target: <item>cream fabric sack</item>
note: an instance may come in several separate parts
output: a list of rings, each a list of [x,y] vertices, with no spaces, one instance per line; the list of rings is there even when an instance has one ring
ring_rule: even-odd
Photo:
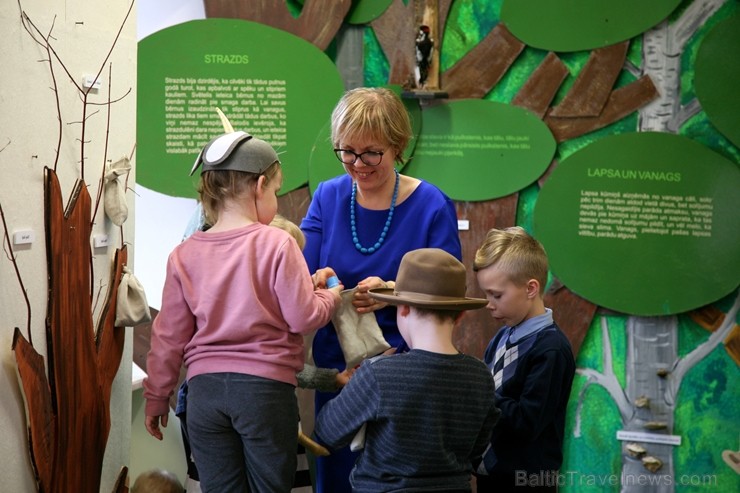
[[[360,314],[356,310],[352,304],[352,299],[355,289],[348,289],[341,292],[342,303],[332,319],[345,359],[347,368],[353,368],[365,359],[375,356],[390,348],[390,344],[385,340],[373,312]]]
[[[115,225],[120,226],[127,220],[128,210],[126,199],[126,192],[124,182],[118,178],[128,173],[131,169],[130,161],[127,157],[123,157],[111,165],[106,166],[106,172],[104,178],[104,209],[106,214]]]
[[[128,266],[124,266],[122,278],[118,288],[115,327],[132,327],[152,320],[150,310],[143,287]]]

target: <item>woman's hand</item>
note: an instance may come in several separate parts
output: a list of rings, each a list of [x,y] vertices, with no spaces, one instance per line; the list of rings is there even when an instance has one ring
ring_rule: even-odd
[[[353,303],[358,313],[369,313],[383,308],[387,306],[387,303],[376,300],[371,297],[368,292],[370,289],[387,288],[393,288],[395,283],[391,281],[387,282],[376,276],[372,276],[360,281],[357,286],[354,296]]]

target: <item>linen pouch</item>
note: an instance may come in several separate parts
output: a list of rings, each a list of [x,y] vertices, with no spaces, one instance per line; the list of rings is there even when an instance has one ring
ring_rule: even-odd
[[[120,226],[127,220],[128,210],[126,199],[126,192],[124,183],[118,178],[128,173],[131,169],[131,165],[128,157],[124,157],[110,165],[106,166],[106,172],[104,176],[104,209],[106,214],[115,225]]]
[[[143,286],[134,275],[130,268],[124,265],[122,277],[118,288],[117,299],[115,327],[132,327],[142,323],[151,321],[151,314]]]
[[[342,301],[339,308],[332,318],[345,359],[347,368],[353,368],[366,359],[377,355],[390,348],[390,344],[384,339],[381,329],[378,324],[374,312],[359,314],[351,303],[356,288],[343,290],[341,294]]]

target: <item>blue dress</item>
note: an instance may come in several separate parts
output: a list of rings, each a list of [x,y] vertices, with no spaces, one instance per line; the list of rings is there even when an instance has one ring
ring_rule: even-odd
[[[394,215],[385,240],[380,249],[371,254],[363,254],[354,247],[350,226],[350,198],[353,180],[346,174],[322,183],[317,187],[306,215],[300,226],[306,237],[304,253],[311,273],[326,266],[333,268],[346,288],[352,288],[368,276],[377,276],[384,280],[395,280],[403,254],[415,249],[432,247],[443,249],[462,261],[461,246],[457,226],[457,216],[453,202],[437,187],[423,180],[410,196],[395,208]],[[357,456],[347,448],[317,459],[317,493],[347,493],[351,491],[348,478]],[[343,370],[346,365],[334,326],[330,323],[317,331],[313,343],[313,357],[317,367]],[[359,242],[366,247],[372,246],[379,238],[388,216],[388,210],[368,210],[356,203],[356,220]],[[393,347],[400,347],[402,351],[407,349],[396,324],[396,308],[391,306],[374,312],[387,342]],[[322,406],[338,394],[316,391],[315,412],[319,412]]]

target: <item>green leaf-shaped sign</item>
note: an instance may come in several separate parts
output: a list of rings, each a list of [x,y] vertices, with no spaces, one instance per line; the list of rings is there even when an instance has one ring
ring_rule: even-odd
[[[652,0],[647,2],[642,0],[505,0],[502,6],[500,18],[510,31],[520,40],[530,46],[546,50],[566,52],[586,50],[608,46],[634,37],[663,21],[681,2],[681,0]]]
[[[281,158],[284,179],[281,193],[286,193],[307,184],[307,165],[315,134],[330,117],[331,110],[343,91],[343,84],[335,66],[326,55],[309,42],[286,32],[253,22],[231,19],[208,19],[187,22],[157,32],[138,42],[137,182],[150,189],[172,196],[195,197],[195,178],[188,175],[201,147],[224,130],[215,108],[220,108],[236,130],[243,130],[272,144]]]
[[[522,108],[497,102],[477,100],[461,100],[439,105],[422,111],[422,130],[413,157],[404,170],[406,174],[424,179],[438,186],[452,199],[462,201],[483,201],[505,196],[525,188],[539,178],[549,166],[556,148],[556,143],[548,127],[538,118]]]
[[[569,156],[552,173],[540,192],[534,211],[534,232],[547,250],[552,272],[571,290],[595,304],[633,315],[668,315],[684,312],[713,302],[733,291],[740,281],[740,229],[738,225],[738,191],[740,187],[740,171],[736,165],[719,154],[688,138],[667,133],[631,133],[605,137]]]
[[[717,24],[703,39],[696,58],[694,83],[697,97],[712,124],[735,145],[740,147],[740,92],[737,85],[740,80],[740,13]]]

